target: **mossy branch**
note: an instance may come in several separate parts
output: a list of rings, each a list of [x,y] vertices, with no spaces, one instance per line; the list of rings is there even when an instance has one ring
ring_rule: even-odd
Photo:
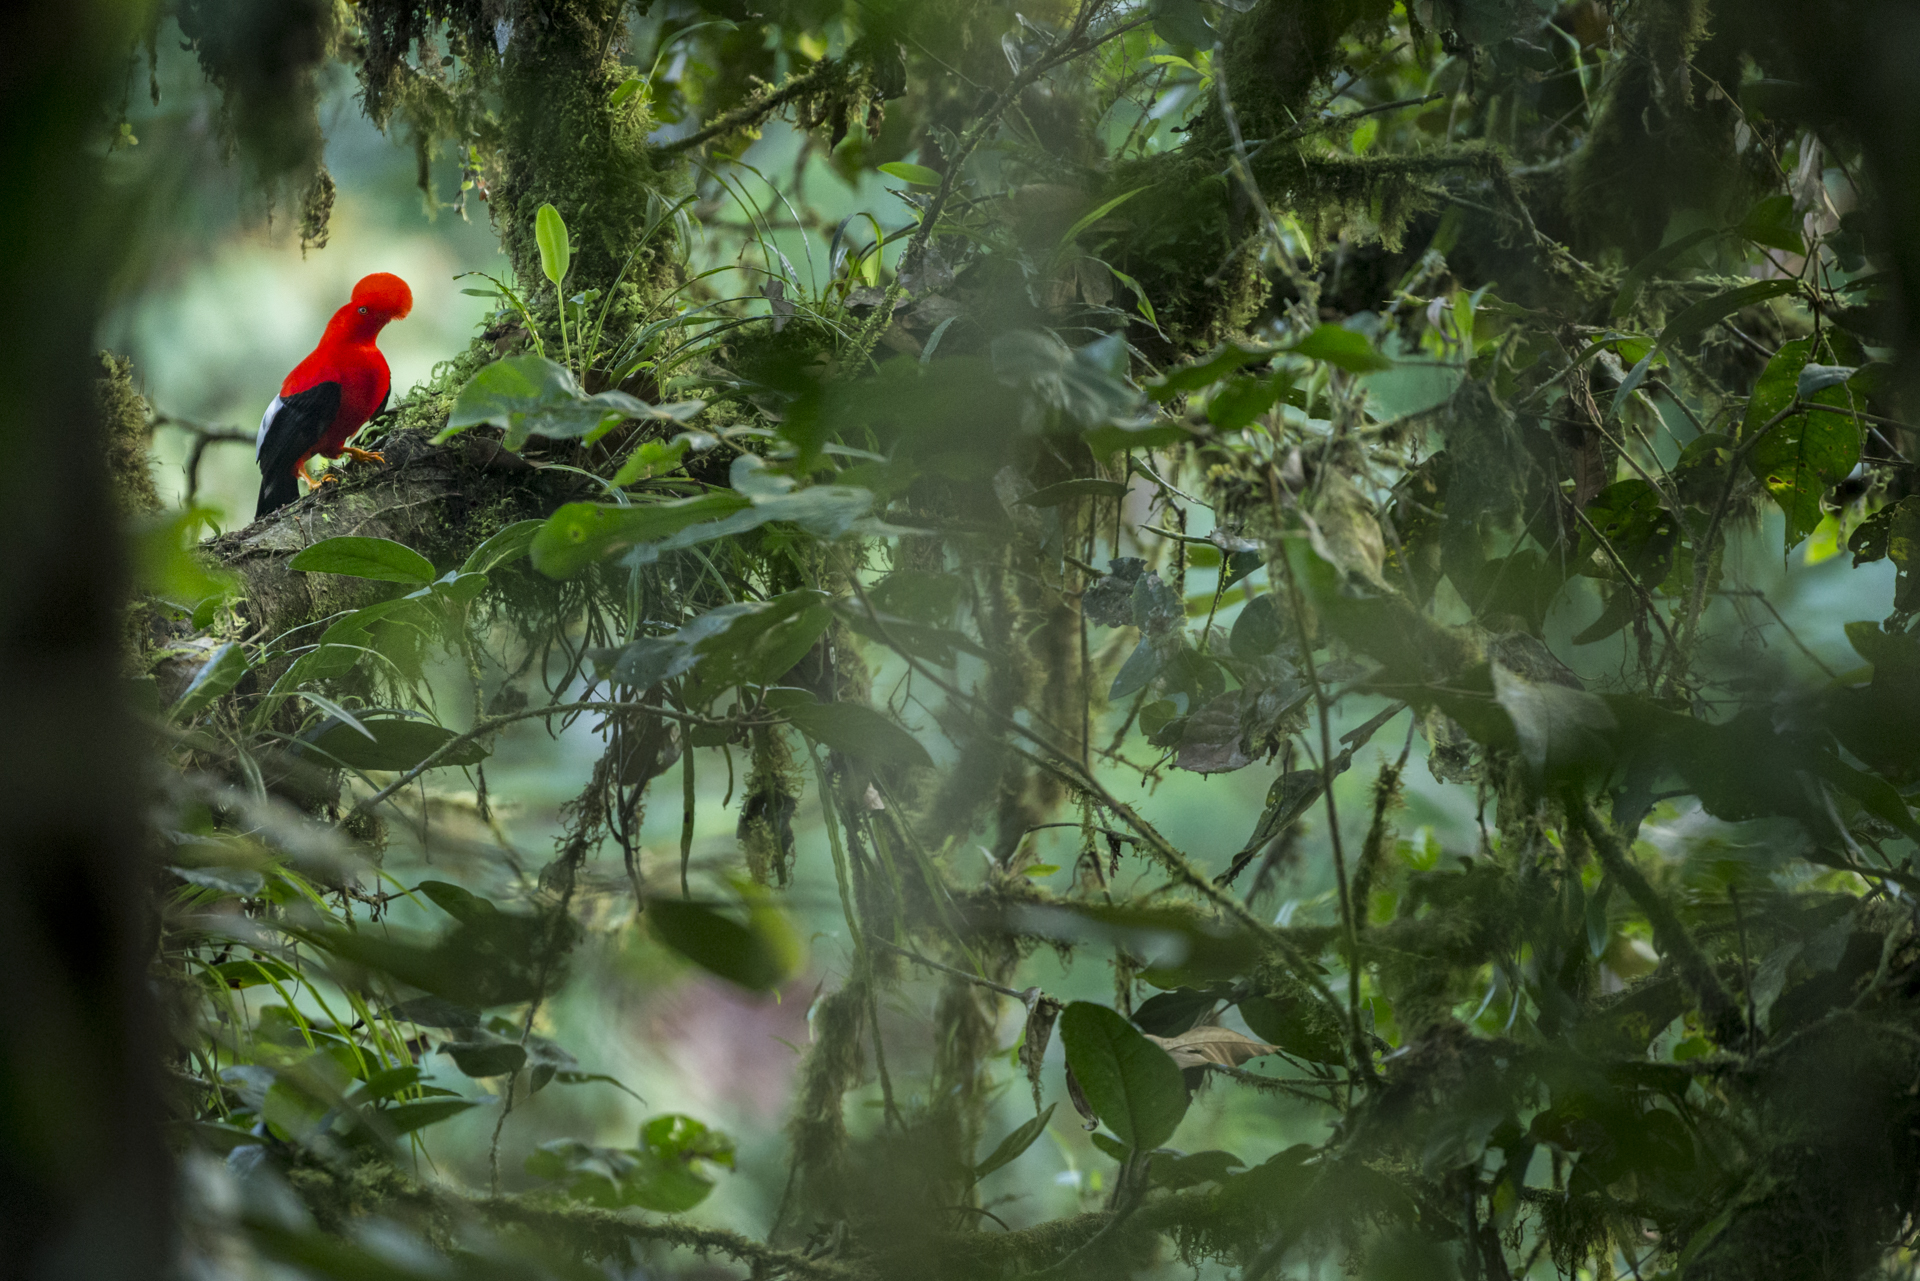
[[[846,63],[838,61],[822,61],[806,72],[791,78],[778,89],[767,86],[692,135],[663,144],[659,149],[663,154],[674,155],[697,148],[714,139],[761,123],[795,100],[832,87],[843,79],[847,72]]]

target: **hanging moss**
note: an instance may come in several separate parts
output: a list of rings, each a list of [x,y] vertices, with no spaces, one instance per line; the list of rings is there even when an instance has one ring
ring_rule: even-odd
[[[270,202],[292,207],[304,246],[324,246],[333,187],[320,160],[324,143],[318,119],[319,73],[334,50],[341,29],[340,10],[333,0],[285,0],[270,5],[243,0],[179,0],[173,11],[208,80],[222,91],[221,132],[230,152],[238,152],[253,169]]]

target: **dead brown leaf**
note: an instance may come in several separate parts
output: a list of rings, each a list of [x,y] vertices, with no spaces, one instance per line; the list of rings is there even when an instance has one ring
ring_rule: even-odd
[[[1209,1063],[1226,1067],[1236,1067],[1255,1058],[1279,1052],[1277,1047],[1258,1041],[1231,1029],[1218,1026],[1199,1026],[1177,1036],[1169,1038],[1148,1034],[1147,1039],[1160,1046],[1183,1068],[1204,1066]]]

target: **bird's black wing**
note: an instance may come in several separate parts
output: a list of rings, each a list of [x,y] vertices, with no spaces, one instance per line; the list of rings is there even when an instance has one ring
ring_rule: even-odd
[[[278,398],[264,416],[257,446],[257,462],[263,477],[256,512],[256,520],[299,497],[295,470],[303,459],[312,454],[337,416],[343,394],[340,382],[322,382],[293,396]]]

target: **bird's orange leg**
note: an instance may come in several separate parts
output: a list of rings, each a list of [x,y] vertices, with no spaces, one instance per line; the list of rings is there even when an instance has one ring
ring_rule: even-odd
[[[307,482],[310,492],[318,489],[325,483],[338,483],[339,478],[329,472],[323,472],[317,478],[308,471],[308,465],[311,459],[301,460],[296,470],[302,479]]]
[[[358,462],[366,462],[385,463],[385,458],[382,453],[362,449],[348,444],[343,449],[344,455]]]

